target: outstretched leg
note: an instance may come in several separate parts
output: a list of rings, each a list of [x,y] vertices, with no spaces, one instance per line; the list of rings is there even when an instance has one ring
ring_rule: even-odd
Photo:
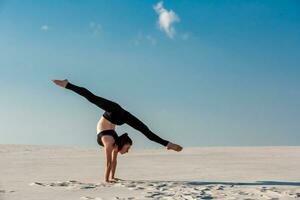
[[[96,105],[100,108],[106,111],[114,111],[120,108],[120,105],[115,102],[109,100],[95,95],[87,89],[83,87],[77,86],[69,82],[68,82],[65,87],[65,88],[69,89],[86,98],[87,100]]]
[[[89,101],[94,104],[98,106],[100,108],[106,111],[113,111],[119,108],[120,106],[120,105],[114,102],[104,98],[95,95],[87,89],[86,88],[77,86],[69,82],[66,86],[66,88],[71,90],[84,97]]]
[[[152,141],[156,142],[164,146],[167,146],[169,142],[170,141],[165,140],[161,138],[157,135],[152,132],[146,125],[133,115],[131,113],[127,112],[126,116],[124,118],[125,123],[126,123],[135,129],[143,133],[146,137]]]

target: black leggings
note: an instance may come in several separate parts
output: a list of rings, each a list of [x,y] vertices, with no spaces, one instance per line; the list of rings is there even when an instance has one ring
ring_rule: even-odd
[[[124,110],[118,103],[109,100],[95,95],[84,87],[79,87],[69,82],[66,86],[66,88],[71,90],[84,97],[89,101],[97,106],[102,109],[109,112],[123,113],[127,113],[123,116],[124,123],[125,123],[144,134],[149,140],[156,142],[164,146],[166,146],[170,142],[161,138],[150,130],[145,124],[136,117],[129,112]]]

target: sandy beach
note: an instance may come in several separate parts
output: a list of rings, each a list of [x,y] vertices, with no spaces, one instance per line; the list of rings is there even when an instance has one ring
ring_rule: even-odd
[[[0,145],[0,200],[18,200],[22,199],[39,200],[54,199],[59,200],[94,199],[98,200],[119,199],[249,199],[300,199],[300,147],[287,146],[277,147],[194,147],[186,148],[180,153],[163,149],[154,149],[138,150],[132,149],[130,153],[118,156],[118,164],[115,177],[125,179],[112,184],[103,182],[104,164],[104,158],[103,149],[99,148],[27,145]]]

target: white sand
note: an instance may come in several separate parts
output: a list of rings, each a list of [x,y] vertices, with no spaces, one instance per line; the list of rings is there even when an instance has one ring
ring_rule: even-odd
[[[94,199],[98,200],[121,199],[273,199],[300,199],[300,147],[213,147],[185,148],[180,153],[163,148],[156,150],[137,150],[131,149],[130,153],[118,156],[118,164],[116,172],[116,177],[126,180],[116,183],[107,184],[103,182],[104,168],[104,156],[103,149],[99,147],[90,148],[46,146],[12,145],[0,145],[0,199],[9,200],[41,200],[45,199],[54,200],[75,200]]]

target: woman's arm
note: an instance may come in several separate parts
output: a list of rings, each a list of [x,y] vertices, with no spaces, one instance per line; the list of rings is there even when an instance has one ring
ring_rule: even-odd
[[[109,182],[109,176],[112,166],[112,153],[113,147],[110,143],[109,145],[105,145],[104,147],[105,149],[104,154],[105,152],[106,160],[105,171],[104,175],[105,179],[105,182]]]
[[[112,154],[112,160],[111,164],[112,162],[111,169],[111,179],[115,179],[115,172],[117,164],[118,147],[117,147],[113,149]]]

